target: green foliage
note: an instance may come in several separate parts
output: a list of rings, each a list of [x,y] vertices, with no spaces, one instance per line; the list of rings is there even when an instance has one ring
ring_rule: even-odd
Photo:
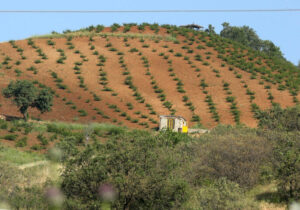
[[[278,186],[278,191],[280,196],[283,200],[288,201],[299,200],[300,196],[300,143],[299,139],[300,133],[296,132],[294,133],[277,135],[277,143],[276,147],[274,151],[274,156],[277,161],[275,165],[276,175],[277,180],[279,181]]]
[[[1,138],[6,140],[15,141],[18,136],[17,134],[7,134],[1,137]]]
[[[229,180],[237,183],[244,188],[251,188],[258,184],[260,179],[260,167],[269,161],[269,157],[271,153],[271,147],[265,139],[256,135],[252,130],[246,128],[236,129],[223,126],[219,126],[212,131],[211,135],[204,136],[205,142],[203,143],[194,144],[195,152],[203,154],[194,159],[199,163],[199,169],[194,168],[198,174],[197,176],[204,180],[206,179],[211,180],[213,177],[217,179],[224,177]]]
[[[274,142],[275,146],[273,151],[274,161],[275,176],[278,182],[278,192],[281,199],[285,201],[299,200],[300,184],[300,143],[299,139],[300,133],[299,134],[300,128],[299,120],[300,112],[299,105],[286,109],[282,109],[279,105],[275,104],[270,110],[262,111],[257,111],[256,115],[259,120],[259,126],[267,130],[262,134],[267,138]]]
[[[18,147],[23,147],[27,146],[27,137],[26,136],[22,138],[16,142],[15,146]]]
[[[17,80],[16,82],[12,81],[7,87],[3,89],[3,95],[7,98],[12,98],[12,101],[16,104],[19,109],[19,110],[23,115],[25,120],[29,119],[28,118],[28,114],[27,110],[30,106],[31,107],[37,108],[41,113],[52,110],[51,109],[53,97],[52,93],[46,88],[41,89],[41,90],[34,86],[34,85],[31,81],[25,80]]]
[[[205,31],[210,34],[215,35],[216,34],[215,30],[215,26],[214,28],[211,24],[209,24],[207,29]]]
[[[120,26],[119,24],[115,23],[112,25],[111,26],[111,31],[113,32],[117,31]]]
[[[50,90],[46,88],[40,90],[34,103],[32,107],[35,107],[42,113],[51,111],[52,102],[53,100],[53,96]]]
[[[48,143],[49,143],[47,138],[41,133],[39,134],[38,134],[37,138],[41,143],[41,145],[48,145]]]
[[[259,121],[259,126],[263,128],[267,128],[272,130],[291,131],[300,131],[300,106],[298,105],[294,107],[285,109],[282,109],[278,104],[274,104],[272,108],[269,110],[256,112],[256,117]]]
[[[36,161],[44,160],[44,156],[40,154],[29,152],[23,152],[18,150],[14,148],[2,146],[0,143],[0,166],[2,162],[3,163],[9,163],[12,165],[20,165]],[[4,171],[0,170],[0,174]],[[1,175],[0,175],[0,179],[2,178]],[[0,189],[2,188],[1,186]]]
[[[194,122],[200,122],[201,120],[200,116],[194,114],[192,117],[191,121]]]
[[[6,130],[8,127],[8,123],[4,120],[0,119],[0,129]]]
[[[87,112],[85,110],[81,109],[77,111],[79,112],[81,117],[87,116]]]
[[[87,148],[81,153],[76,155],[72,161],[68,161],[65,171],[63,173],[62,189],[69,200],[76,201],[87,208],[101,208],[102,202],[98,197],[98,193],[99,187],[108,184],[112,186],[118,195],[117,199],[112,203],[112,207],[118,209],[166,209],[180,207],[188,198],[188,184],[178,176],[174,176],[174,172],[178,165],[172,158],[167,145],[173,145],[173,143],[166,139],[161,137],[151,137],[148,133],[141,131],[135,131],[129,134],[122,135],[112,139],[105,144]]]
[[[52,40],[47,40],[47,44],[51,46],[55,45],[55,41],[54,43]]]
[[[260,39],[256,33],[253,29],[247,26],[240,27],[230,26],[228,22],[227,24],[226,22],[222,24],[224,29],[220,32],[220,36],[223,37],[228,38],[241,43],[254,49],[255,50],[259,50],[269,55],[273,56],[282,57],[282,52],[281,52],[279,47],[275,46],[271,41],[267,40],[265,41]]]
[[[169,101],[165,101],[163,104],[166,108],[171,109],[172,107],[172,103]]]
[[[73,136],[70,136],[66,137],[55,145],[55,149],[59,149],[62,153],[60,160],[63,162],[65,162],[77,154],[78,154],[79,151],[77,146],[78,142],[76,138]]]
[[[220,178],[211,184],[207,186],[200,187],[195,193],[193,198],[187,206],[191,209],[204,209],[211,210],[220,209],[224,210],[241,209],[259,209],[256,203],[247,198],[243,190],[236,183],[229,181],[224,178]]]
[[[0,144],[0,189],[1,207],[3,208],[3,201],[8,204],[9,207],[4,207],[6,209],[48,209],[48,203],[44,196],[44,190],[42,186],[29,186],[33,180],[36,181],[38,176],[35,176],[33,170],[23,170],[16,168],[17,165],[39,160],[33,157],[42,156],[26,152],[22,152],[11,148],[2,147]]]

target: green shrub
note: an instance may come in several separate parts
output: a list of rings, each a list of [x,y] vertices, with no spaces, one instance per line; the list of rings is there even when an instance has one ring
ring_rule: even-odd
[[[165,101],[163,104],[166,108],[171,109],[172,107],[172,103],[168,101]]]
[[[55,45],[55,41],[54,43],[52,40],[47,40],[47,44],[51,46]]]
[[[94,101],[101,101],[101,99],[98,95],[94,94],[93,93]]]
[[[37,150],[35,151],[43,149],[43,147],[41,145],[35,144],[32,146],[31,145],[31,150]]]
[[[73,136],[68,136],[70,137],[66,137],[58,143],[56,143],[54,149],[58,149],[61,153],[59,159],[61,160],[59,161],[65,162],[77,154],[78,154],[79,151],[77,147],[77,143],[78,143],[77,139]]]
[[[18,147],[23,147],[27,146],[27,137],[24,137],[22,138],[16,142],[15,146]]]
[[[176,53],[175,56],[178,57],[182,57],[182,54],[180,53]]]
[[[226,101],[231,103],[235,101],[235,97],[233,96],[227,96],[226,99]]]
[[[108,50],[113,52],[118,50],[115,48],[111,48]]]
[[[85,110],[81,109],[77,111],[79,112],[81,117],[87,116],[87,112]]]
[[[241,209],[258,209],[258,204],[253,201],[247,198],[245,194],[241,188],[236,183],[229,181],[224,178],[220,178],[210,185],[201,187],[195,192],[193,197],[190,202],[187,202],[186,209],[204,209],[211,210],[220,209],[224,210]]]
[[[300,131],[300,123],[299,119],[300,113],[300,107],[298,104],[297,106],[285,109],[282,109],[278,104],[274,104],[272,108],[268,110],[264,111],[260,111],[256,113],[256,117],[259,121],[259,126],[263,128],[267,128],[272,130],[293,131]]]
[[[276,175],[278,182],[278,191],[280,196],[282,200],[286,201],[290,201],[299,200],[300,196],[300,155],[300,143],[299,139],[300,133],[296,132],[287,134],[281,133],[276,135],[276,146],[274,152],[274,156],[277,162],[275,165]]]
[[[38,59],[33,62],[37,64],[41,63],[41,60]]]
[[[47,125],[46,123],[47,131],[48,132],[62,135],[63,136],[68,136],[72,135],[72,133],[70,129],[69,129],[65,126],[54,123],[48,123]]]
[[[49,143],[47,138],[44,136],[42,135],[44,134],[39,133],[41,134],[38,134],[37,138],[41,143],[43,145],[48,145],[48,143]]]
[[[0,129],[6,130],[8,127],[8,123],[6,121],[2,120],[0,120]]]
[[[261,171],[260,170],[262,166],[270,161],[271,152],[272,147],[266,139],[258,136],[254,132],[249,129],[237,129],[228,128],[221,126],[214,129],[211,135],[205,136],[202,138],[206,138],[206,143],[202,144],[201,143],[193,145],[197,153],[203,153],[200,155],[200,160],[195,159],[195,161],[201,161],[201,167],[198,172],[198,177],[202,177],[203,180],[208,179],[216,178],[216,179],[224,177],[229,180],[237,183],[244,188],[251,188],[259,183]]]
[[[193,115],[192,118],[192,120],[190,121],[195,122],[200,122],[201,120],[199,116],[197,115]]]
[[[134,48],[133,48],[128,51],[130,52],[138,52],[138,49]]]
[[[18,136],[17,134],[7,134],[1,137],[1,138],[6,140],[15,141]]]
[[[99,187],[104,186],[112,186],[118,195],[112,203],[112,208],[121,209],[125,208],[132,209],[162,209],[179,208],[189,197],[189,192],[187,183],[179,177],[171,175],[179,165],[171,159],[168,145],[172,145],[172,142],[161,137],[150,137],[149,134],[143,131],[135,131],[129,134],[124,134],[114,137],[102,146],[92,148],[88,148],[84,151],[76,155],[72,160],[67,162],[66,169],[63,173],[62,190],[66,196],[84,206],[85,209],[94,208],[101,208],[103,202],[98,196]],[[125,202],[130,200],[132,202]]]
[[[114,32],[118,30],[119,27],[120,29],[120,25],[116,23],[115,22],[112,26],[111,24],[111,32]]]

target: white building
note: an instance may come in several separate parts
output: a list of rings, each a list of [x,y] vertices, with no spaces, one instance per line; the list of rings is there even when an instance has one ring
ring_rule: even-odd
[[[159,130],[168,129],[169,129],[175,132],[182,132],[186,133],[187,131],[187,122],[183,117],[179,116],[175,116],[161,115],[160,118]]]

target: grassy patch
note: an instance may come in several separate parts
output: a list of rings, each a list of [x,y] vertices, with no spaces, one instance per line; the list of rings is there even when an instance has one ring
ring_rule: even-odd
[[[20,151],[16,149],[4,146],[0,144],[0,161],[8,162],[9,163],[13,165],[20,165],[37,161],[44,160],[45,160],[45,156],[40,154],[29,152]]]

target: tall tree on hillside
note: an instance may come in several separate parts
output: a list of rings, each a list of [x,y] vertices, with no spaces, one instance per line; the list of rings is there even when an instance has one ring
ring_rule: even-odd
[[[215,26],[214,28],[211,24],[209,24],[207,29],[205,31],[209,33],[210,34],[216,34],[215,30]]]
[[[230,26],[230,24],[226,22],[222,23],[223,29],[220,33],[221,36],[227,38],[228,38],[241,43],[250,47],[256,50],[259,50],[261,45],[260,40],[258,36],[255,31],[251,28],[247,26],[239,27],[234,26]]]
[[[21,113],[26,121],[28,120],[28,108],[31,107],[37,108],[41,113],[48,112],[46,111],[51,111],[51,108],[53,99],[53,95],[48,88],[39,89],[36,87],[34,85],[31,81],[25,80],[16,80],[18,81],[13,81],[7,86],[8,87],[3,89],[2,94],[7,98],[12,98],[13,103],[15,103]]]
[[[262,40],[261,43],[262,43],[261,46],[261,51],[269,55],[270,56],[283,57],[282,53],[279,47],[276,46],[272,41],[266,40]]]
[[[220,33],[220,36],[239,42],[252,48],[255,50],[258,50],[263,52],[269,55],[270,56],[283,57],[280,48],[278,47],[272,42],[268,40],[261,40],[253,29],[248,26],[237,27],[235,26],[230,26],[230,24],[226,22],[222,23],[223,29]]]

